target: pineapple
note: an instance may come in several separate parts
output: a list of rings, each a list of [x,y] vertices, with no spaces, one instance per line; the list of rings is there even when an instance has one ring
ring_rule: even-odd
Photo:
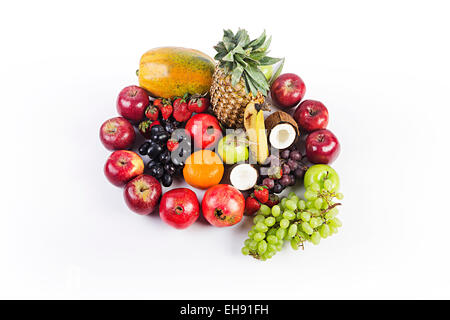
[[[271,42],[271,38],[266,39],[265,32],[258,38],[251,41],[246,30],[241,29],[235,34],[230,30],[224,30],[223,40],[218,43],[214,48],[217,52],[215,58],[218,62],[213,77],[212,85],[210,90],[212,109],[217,118],[225,127],[232,128],[239,128],[244,126],[244,115],[245,107],[251,102],[262,104],[269,90],[269,85],[267,79],[259,68],[259,66],[272,65],[282,60],[266,56],[268,48]]]

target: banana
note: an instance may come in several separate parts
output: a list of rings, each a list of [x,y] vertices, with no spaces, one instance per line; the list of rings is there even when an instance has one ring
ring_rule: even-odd
[[[251,153],[253,157],[253,159],[257,159],[258,147],[258,140],[256,130],[256,126],[257,112],[255,108],[255,104],[251,101],[246,107],[244,114],[244,126],[246,130],[249,142],[249,148]]]
[[[257,159],[260,164],[263,164],[267,158],[269,153],[268,146],[267,137],[265,127],[264,119],[264,115],[262,110],[260,110],[257,115],[256,122],[256,129],[258,141],[258,148]]]
[[[250,151],[254,158],[261,164],[267,159],[269,151],[268,150],[267,136],[265,130],[263,110],[261,109],[258,111],[255,107],[255,102],[250,102],[247,106],[244,113],[244,126],[247,132],[249,143]]]

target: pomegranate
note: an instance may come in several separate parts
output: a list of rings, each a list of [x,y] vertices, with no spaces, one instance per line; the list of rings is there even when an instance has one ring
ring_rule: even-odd
[[[204,195],[202,202],[202,211],[205,218],[209,223],[217,227],[223,227],[235,225],[242,220],[245,207],[245,199],[241,192],[237,189],[227,184],[219,184],[208,189]]]
[[[192,190],[185,188],[176,188],[165,193],[162,197],[160,204],[159,211],[161,219],[169,225],[178,229],[183,229],[188,227],[198,219],[200,208],[199,202],[196,195]]]

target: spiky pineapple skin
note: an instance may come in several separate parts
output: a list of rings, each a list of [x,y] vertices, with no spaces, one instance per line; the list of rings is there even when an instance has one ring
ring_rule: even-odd
[[[245,83],[242,78],[234,87],[231,82],[231,76],[227,74],[223,68],[216,66],[210,91],[212,110],[215,115],[224,126],[228,128],[240,128],[244,127],[244,114],[245,108],[252,100],[256,103],[264,103],[264,97],[260,91],[257,94],[255,98],[251,93],[246,94]]]

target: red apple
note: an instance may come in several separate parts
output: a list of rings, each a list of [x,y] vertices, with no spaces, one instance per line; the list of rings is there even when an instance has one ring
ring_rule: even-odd
[[[219,184],[208,189],[204,195],[202,202],[202,211],[204,216],[209,223],[217,227],[222,227],[231,226],[241,221],[245,207],[245,201],[244,197],[240,191],[230,185],[224,184]]]
[[[139,155],[134,152],[126,150],[119,150],[112,153],[108,159],[104,167],[104,172],[109,181],[113,184],[117,186],[122,186],[132,179],[139,175],[143,173],[144,169],[144,163],[142,159]]]
[[[149,104],[149,98],[147,92],[142,88],[134,85],[123,88],[119,95],[117,101],[117,110],[120,115],[127,119],[131,121],[138,122],[144,118],[144,114],[146,109]]]
[[[110,150],[114,150],[127,149],[131,148],[134,142],[136,135],[133,127],[128,120],[122,117],[116,117],[108,120],[103,123],[100,129],[100,137],[101,141],[105,147]]]
[[[185,128],[189,133],[194,142],[194,147],[203,149],[213,147],[222,137],[222,130],[217,119],[213,116],[209,114],[204,113],[200,113],[191,117],[187,122]]]
[[[135,212],[141,215],[147,215],[153,212],[158,205],[159,200],[161,196],[162,190],[161,186],[159,182],[155,177],[148,175],[142,174],[132,180],[126,184],[124,191],[124,197],[127,204],[130,209]]]
[[[304,100],[296,109],[293,116],[297,123],[300,127],[307,131],[312,131],[326,128],[328,124],[328,117],[329,119],[328,111],[324,104],[319,101],[313,100]]]
[[[313,132],[309,134],[306,140],[306,153],[308,160],[314,163],[321,164],[327,164],[331,163],[336,159],[339,154],[340,150],[340,145],[335,135],[330,131],[326,129],[322,129]]]
[[[279,76],[272,84],[270,89],[272,101],[281,108],[288,109],[293,107],[301,101],[305,94],[306,89],[305,85],[303,81],[298,75],[291,73],[287,73]]]
[[[185,188],[176,188],[165,193],[162,197],[159,208],[160,218],[169,225],[178,229],[182,229],[186,228],[195,222],[199,218],[200,206],[196,194],[192,190]]]

